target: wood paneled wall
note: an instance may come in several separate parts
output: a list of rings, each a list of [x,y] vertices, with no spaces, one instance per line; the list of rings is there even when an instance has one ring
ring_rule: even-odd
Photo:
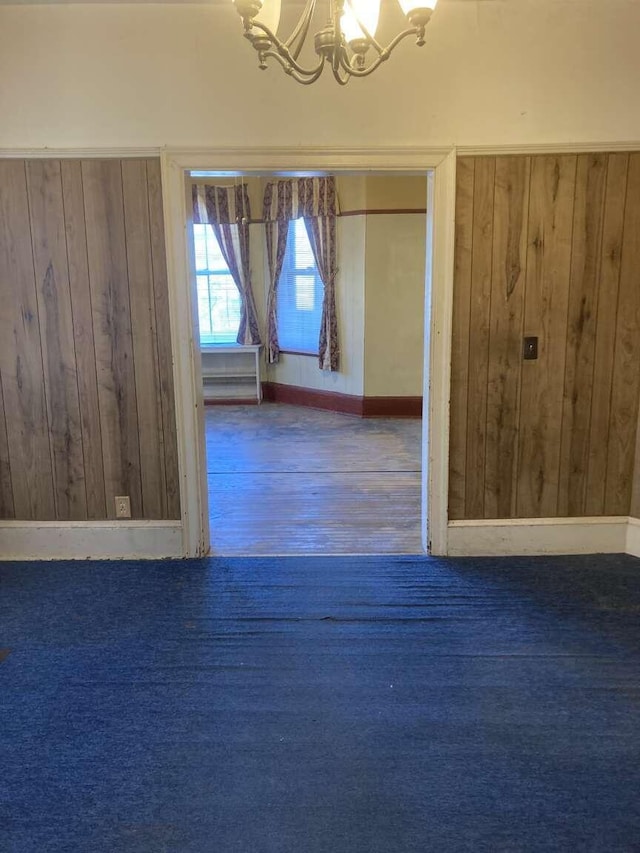
[[[114,518],[114,496],[130,495],[133,518],[174,519],[180,516],[174,402],[159,160],[0,160],[0,517],[27,520],[77,520]]]
[[[629,515],[632,490],[640,382],[640,153],[460,158],[457,167],[456,231],[451,406],[450,517],[455,519]],[[539,337],[538,360],[523,361],[523,336]]]

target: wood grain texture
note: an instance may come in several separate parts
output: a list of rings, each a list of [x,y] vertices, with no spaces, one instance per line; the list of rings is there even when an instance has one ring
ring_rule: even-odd
[[[636,434],[634,467],[630,511],[629,515],[637,519],[640,518],[640,417],[639,419]]]
[[[627,154],[609,154],[608,159],[604,206],[596,333],[587,472],[587,485],[584,511],[586,515],[599,515],[605,513],[605,493],[611,407],[611,392],[613,379],[620,271],[629,158]]]
[[[583,513],[586,499],[590,424],[592,404],[603,223],[607,156],[600,154],[578,156],[572,237],[570,282],[561,438],[559,493],[557,513],[561,516],[575,516]]]
[[[640,153],[632,153],[629,158],[624,229],[621,262],[610,420],[605,499],[605,514],[628,514],[631,496],[639,397],[640,323]]]
[[[139,439],[134,368],[123,208],[122,174],[120,161],[82,161],[82,167],[94,333],[101,424],[107,517],[115,517],[114,495],[130,495],[132,516],[141,518],[142,508]]]
[[[516,512],[517,440],[519,421],[519,404],[526,267],[528,211],[530,171],[530,157],[502,157],[496,159],[495,192],[489,358],[487,385],[486,459],[484,509],[484,517],[510,517]]]
[[[493,244],[495,169],[495,158],[478,157],[476,161],[474,176],[474,200],[472,226],[472,242],[470,308],[470,316],[474,318],[469,330],[469,356],[468,377],[465,511],[469,517],[482,517],[484,513],[484,481],[486,454],[487,384],[488,380]]]
[[[519,440],[517,515],[551,517],[557,515],[561,436],[559,428],[562,416],[568,302],[576,163],[575,156],[545,156],[532,158],[529,212],[524,334],[539,336],[539,355],[538,360],[523,362]]]
[[[162,409],[160,396],[156,340],[157,336],[155,313],[146,166],[145,160],[128,160],[122,162],[122,175],[127,264],[135,377],[138,429],[139,434],[142,499],[141,515],[146,518],[162,518],[166,508],[163,442]]]
[[[83,453],[87,516],[90,520],[106,518],[102,442],[92,315],[81,165],[80,161],[64,160],[61,164],[66,244],[76,363],[76,375],[80,413],[81,443]]]
[[[15,517],[13,497],[13,490],[11,476],[11,464],[8,444],[6,424],[6,417],[2,387],[1,374],[0,376],[0,518],[5,519],[10,519]]]
[[[457,189],[451,407],[450,518],[568,517],[590,515],[624,515],[640,509],[640,464],[637,459],[640,357],[640,153],[601,153],[560,156],[497,156],[492,191],[487,173],[494,158],[462,158],[458,164]],[[539,338],[538,360],[522,359],[522,336],[530,334]],[[493,190],[491,280],[487,290],[488,199]],[[477,494],[481,481],[485,490],[482,502]],[[485,351],[488,315],[489,343]]]
[[[456,188],[456,214],[451,371],[449,483],[449,518],[454,519],[465,518],[466,482],[467,403],[468,385],[470,314],[470,301],[472,270],[473,218],[475,158],[460,158],[457,163]]]
[[[134,518],[180,518],[178,471],[160,169],[158,160],[36,160],[30,161],[0,161],[0,290],[4,307],[0,317],[0,517],[27,520],[81,520],[114,517],[114,495],[129,494]]]
[[[180,501],[176,421],[168,290],[160,163],[157,158],[147,160],[147,184],[155,314],[156,342],[160,400],[162,416],[162,442],[165,476],[164,508],[165,518],[180,519]]]
[[[60,161],[35,160],[27,162],[26,169],[31,228],[31,235],[44,373],[44,387],[46,399],[54,481],[55,517],[60,520],[86,520],[87,510],[82,442],[78,441],[81,431],[74,337],[65,233],[65,221]]]
[[[25,162],[17,160],[0,160],[0,285],[2,289],[2,310],[0,314],[0,370],[2,381],[8,449],[10,459],[15,517],[21,519],[55,520],[55,506],[51,452],[48,429],[38,308],[31,241]]]
[[[205,411],[209,507],[212,553],[220,555],[244,554],[349,553],[421,553],[420,513],[421,421],[416,419],[365,419],[289,405],[264,403],[260,406],[210,407]]]

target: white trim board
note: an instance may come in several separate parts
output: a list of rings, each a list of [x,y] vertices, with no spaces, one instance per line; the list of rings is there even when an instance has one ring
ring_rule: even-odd
[[[182,556],[182,525],[180,521],[134,521],[48,522],[0,521],[0,560],[30,561],[34,560],[85,559],[157,559]]]
[[[158,147],[130,148],[64,148],[4,149],[0,148],[0,158],[9,159],[110,159],[116,158],[121,159],[159,157],[162,149]]]
[[[557,518],[500,519],[448,522],[448,556],[496,556],[613,553],[626,553],[627,547],[628,517],[584,517],[580,518]],[[637,542],[640,546],[640,528]]]
[[[626,533],[626,553],[632,556],[640,557],[640,519],[634,518],[629,518]]]
[[[567,154],[632,152],[640,150],[640,141],[634,141],[563,143],[514,144],[508,145],[461,145],[457,147],[458,156],[524,155]]]
[[[455,147],[450,144],[435,148],[401,147],[333,148],[296,147],[194,148],[166,148],[162,155],[184,171],[221,173],[265,175],[291,174],[303,171],[323,173],[338,171],[347,174],[356,174],[364,172],[393,172],[401,174],[424,174],[427,170],[436,168]]]
[[[455,237],[456,156],[454,148],[428,176],[425,308],[425,333],[423,387],[424,410],[422,444],[422,539],[424,551],[434,555],[445,555],[448,548],[448,520],[450,385]]]
[[[182,558],[182,526],[180,521],[135,521],[54,522],[0,521],[0,560],[30,561],[34,560],[135,559]],[[494,556],[619,553],[640,557],[640,519],[621,517],[593,517],[576,519],[506,519],[450,522],[448,526],[449,556]]]

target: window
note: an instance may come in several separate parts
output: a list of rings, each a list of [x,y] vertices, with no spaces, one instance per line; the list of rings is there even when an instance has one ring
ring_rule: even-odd
[[[241,315],[241,302],[240,295],[227,266],[212,228],[208,225],[193,224],[199,324],[201,343],[209,344],[220,343],[232,343],[236,341]]]
[[[317,269],[303,218],[289,222],[287,245],[277,292],[277,314],[279,347],[283,351],[318,354],[323,297],[323,285]]]

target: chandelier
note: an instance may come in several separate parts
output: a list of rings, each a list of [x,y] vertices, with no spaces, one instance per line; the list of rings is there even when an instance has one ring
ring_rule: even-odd
[[[266,69],[269,57],[278,62],[286,73],[302,84],[310,84],[319,78],[326,66],[330,66],[336,81],[343,86],[353,77],[363,77],[369,75],[384,62],[399,43],[409,36],[415,36],[417,46],[423,46],[425,29],[438,0],[398,0],[408,23],[408,27],[396,35],[385,48],[375,38],[380,9],[380,0],[329,0],[328,22],[313,34],[313,45],[316,56],[309,64],[303,64],[299,57],[307,39],[318,0],[307,0],[303,11],[288,38],[284,41],[276,34],[280,19],[280,0],[232,0],[243,21],[245,36],[257,51],[259,68]]]

